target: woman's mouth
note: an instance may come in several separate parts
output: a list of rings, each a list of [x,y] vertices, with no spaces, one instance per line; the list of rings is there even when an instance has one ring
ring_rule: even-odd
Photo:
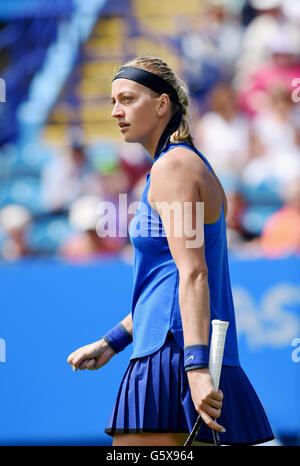
[[[120,123],[118,124],[121,132],[123,132],[127,130],[130,125],[126,123]]]

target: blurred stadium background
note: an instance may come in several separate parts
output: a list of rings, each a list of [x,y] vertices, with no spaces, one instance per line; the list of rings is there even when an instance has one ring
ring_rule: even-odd
[[[241,362],[261,398],[276,435],[276,445],[300,445],[300,404],[299,400],[300,334],[300,5],[298,0],[51,0],[0,0],[0,284],[1,296],[0,332],[0,445],[110,445],[112,440],[103,432],[130,354],[130,347],[100,371],[73,374],[66,361],[68,354],[79,346],[94,341],[130,311],[132,250],[128,237],[102,238],[96,232],[95,206],[102,200],[113,202],[118,210],[118,194],[128,193],[128,203],[138,199],[152,160],[136,145],[124,145],[111,115],[110,84],[115,71],[127,60],[138,55],[160,55],[189,85],[191,97],[191,120],[195,142],[213,165],[224,186],[229,202],[227,223],[232,281],[237,317]],[[131,218],[120,217],[126,229]]]

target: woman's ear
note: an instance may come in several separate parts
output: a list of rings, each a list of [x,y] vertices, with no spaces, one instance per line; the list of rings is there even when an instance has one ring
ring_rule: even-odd
[[[161,94],[159,97],[159,101],[157,111],[159,117],[164,117],[166,114],[170,106],[170,99],[168,95],[166,94]]]

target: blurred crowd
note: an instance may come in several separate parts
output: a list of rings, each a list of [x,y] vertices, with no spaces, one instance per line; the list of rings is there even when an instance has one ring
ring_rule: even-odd
[[[202,16],[196,19],[192,29],[182,33],[180,44],[185,61],[185,72],[194,103],[194,136],[198,147],[212,164],[224,187],[228,198],[229,208],[227,220],[229,246],[231,250],[272,257],[279,257],[300,252],[300,237],[299,230],[300,212],[299,208],[300,196],[300,2],[292,0],[249,0],[240,11],[237,6],[240,2],[211,1]]]
[[[120,256],[126,261],[132,261],[132,252],[128,232],[129,223],[135,212],[128,207],[134,202],[138,202],[141,191],[140,185],[152,163],[150,158],[138,144],[127,145],[107,142],[91,145],[85,144],[79,128],[70,128],[72,135],[66,147],[51,151],[41,171],[37,190],[25,202],[26,190],[32,188],[18,178],[18,184],[22,183],[20,197],[23,202],[17,203],[7,203],[0,211],[0,239],[2,259],[12,261],[25,257],[55,256],[80,262],[92,259]],[[17,191],[19,187],[12,184],[11,191]],[[120,204],[120,195],[125,197]]]
[[[260,255],[271,258],[300,254],[300,0],[276,0],[220,1],[210,0],[204,10],[187,28],[182,24],[174,41],[182,57],[182,74],[191,90],[191,122],[195,144],[208,159],[222,183],[228,198],[227,224],[229,249],[234,252]],[[37,195],[44,209],[36,211],[22,203],[5,201],[0,213],[0,258],[12,261],[25,257],[46,254],[74,260],[119,256],[130,262],[132,258],[132,250],[128,235],[128,227],[133,212],[128,215],[120,211],[120,194],[126,193],[126,206],[139,200],[145,181],[145,175],[153,165],[150,157],[136,144],[109,144],[87,145],[81,132],[75,128],[70,133],[68,148],[56,154],[52,154],[42,168]],[[109,203],[105,215],[98,209],[104,202]],[[108,225],[120,234],[107,235]]]

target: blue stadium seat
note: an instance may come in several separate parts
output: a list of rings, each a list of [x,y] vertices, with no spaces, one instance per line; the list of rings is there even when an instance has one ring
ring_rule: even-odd
[[[282,202],[280,192],[280,188],[278,182],[271,178],[260,183],[254,185],[243,183],[241,185],[241,192],[246,201],[253,205],[281,205]]]
[[[249,233],[255,236],[259,236],[262,232],[264,226],[269,217],[279,209],[276,205],[272,206],[264,205],[257,205],[255,206],[251,206],[246,209],[243,215],[242,221],[242,225],[245,230]]]
[[[255,185],[241,183],[240,188],[240,192],[248,205],[243,215],[242,222],[243,228],[249,233],[255,236],[260,236],[267,219],[281,207],[283,203],[278,182],[271,178]]]
[[[27,231],[26,238],[31,249],[42,254],[55,254],[57,249],[66,238],[73,231],[69,223],[67,216],[55,215],[48,216],[35,219]]]
[[[19,176],[8,180],[4,180],[1,184],[0,191],[0,207],[9,204],[18,204],[23,206],[29,209],[32,214],[37,214],[45,211],[45,206],[43,205],[42,198],[40,191],[40,182],[39,178],[32,176]]]

